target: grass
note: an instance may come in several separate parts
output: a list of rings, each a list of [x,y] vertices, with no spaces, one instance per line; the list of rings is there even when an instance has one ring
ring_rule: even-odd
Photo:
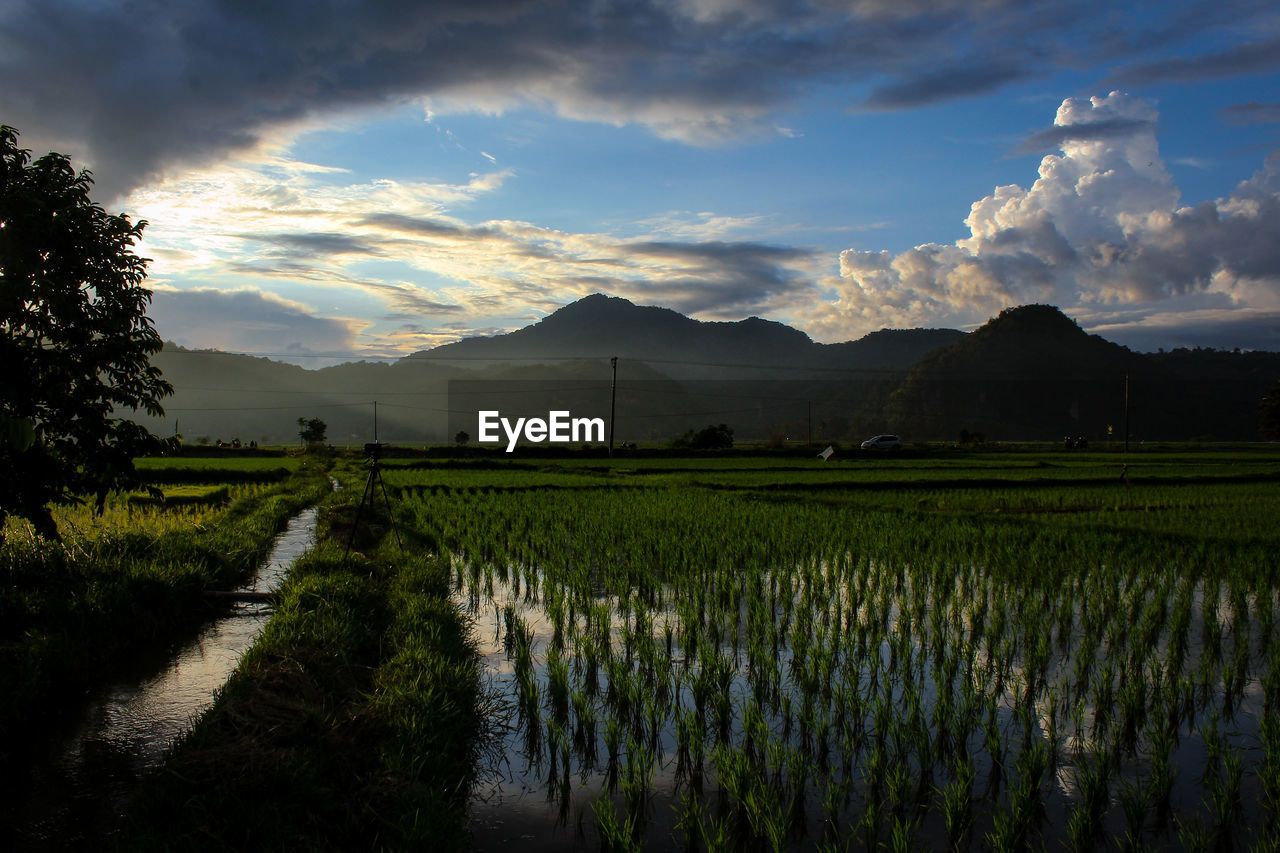
[[[150,484],[251,482],[275,482],[284,480],[305,463],[301,456],[268,455],[270,456],[212,457],[178,456],[143,458],[135,461],[135,467]]]
[[[479,690],[478,663],[467,626],[449,595],[449,563],[420,553],[404,554],[397,548],[379,503],[354,538],[358,549],[343,559],[361,481],[354,467],[338,469],[346,489],[330,497],[322,512],[321,544],[297,562],[288,576],[274,616],[206,715],[176,747],[158,776],[147,785],[115,844],[122,850],[168,850],[180,839],[184,849],[458,849],[465,846],[465,807],[487,705]]]
[[[101,678],[110,665],[140,649],[171,641],[212,614],[200,594],[207,588],[226,588],[247,576],[265,555],[273,537],[293,514],[328,490],[328,482],[320,470],[300,467],[288,481],[270,485],[221,484],[183,495],[168,503],[139,506],[128,494],[114,497],[100,516],[85,508],[60,508],[54,515],[64,536],[59,544],[39,540],[24,522],[10,518],[0,556],[0,677],[7,687],[0,698],[0,728],[9,731],[23,720],[31,738],[5,740],[0,746],[0,759],[14,759],[39,740],[41,724],[57,718],[56,709]]]

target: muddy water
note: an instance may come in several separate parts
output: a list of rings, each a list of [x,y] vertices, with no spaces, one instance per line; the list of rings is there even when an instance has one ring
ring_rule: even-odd
[[[18,849],[93,848],[126,811],[142,777],[161,763],[166,750],[213,701],[214,697],[263,628],[270,615],[270,605],[262,602],[237,602],[226,615],[205,627],[197,637],[176,649],[160,649],[137,661],[91,694],[65,734],[32,771],[25,787],[25,801],[14,811]],[[251,580],[236,592],[271,592],[278,588],[290,566],[315,540],[317,510],[311,507],[293,518],[274,542],[270,555]]]

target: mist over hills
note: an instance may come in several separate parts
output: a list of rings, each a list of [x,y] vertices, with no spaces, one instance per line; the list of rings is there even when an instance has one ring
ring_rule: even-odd
[[[709,423],[728,423],[742,440],[855,441],[880,431],[899,432],[909,441],[982,433],[987,439],[1055,439],[1067,434],[1102,438],[1110,426],[1118,435],[1124,418],[1124,376],[1129,378],[1131,435],[1153,439],[1251,439],[1257,436],[1257,401],[1280,374],[1280,353],[1189,350],[1144,355],[1087,333],[1053,306],[1035,305],[1009,309],[972,333],[941,329],[881,330],[854,341],[825,345],[784,324],[756,318],[733,322],[702,322],[664,308],[637,306],[627,300],[595,294],[563,307],[537,323],[504,335],[468,339],[411,355],[392,364],[357,362],[314,370],[255,357],[167,346],[153,360],[175,387],[163,419],[138,418],[158,434],[182,433],[188,443],[234,439],[276,444],[297,442],[297,418],[319,417],[328,424],[331,443],[357,445],[372,439],[375,399],[380,440],[417,446],[450,441],[460,428],[476,439],[475,414],[483,407],[523,416],[566,408],[577,414],[608,417],[612,356],[618,357],[617,442],[663,441]]]

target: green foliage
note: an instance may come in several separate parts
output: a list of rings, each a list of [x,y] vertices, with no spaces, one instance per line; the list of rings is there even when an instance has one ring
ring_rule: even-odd
[[[1262,438],[1272,440],[1280,440],[1280,380],[1277,380],[1266,392],[1259,404],[1259,414],[1260,420],[1259,433]]]
[[[679,449],[706,450],[728,449],[733,447],[733,441],[734,429],[722,423],[718,425],[709,425],[695,432],[691,429],[671,442],[671,447]]]
[[[0,676],[7,688],[0,696],[0,728],[11,729],[20,720],[40,719],[35,709],[80,694],[99,677],[104,665],[197,624],[206,612],[200,596],[205,588],[226,588],[247,575],[265,556],[273,538],[293,513],[320,496],[329,484],[317,471],[304,471],[289,482],[273,485],[204,484],[198,493],[176,493],[175,500],[139,506],[130,495],[111,498],[100,516],[83,507],[58,509],[55,521],[67,531],[59,544],[37,538],[29,524],[10,518],[0,556]],[[18,741],[0,742],[0,754],[24,745]]]
[[[146,223],[107,213],[90,199],[91,175],[75,171],[66,156],[51,153],[31,162],[30,152],[18,147],[16,130],[0,125],[0,363],[5,366],[0,392],[0,527],[7,514],[30,519],[40,534],[53,539],[59,534],[48,506],[77,502],[90,494],[101,508],[110,492],[138,485],[132,458],[167,446],[133,421],[117,416],[124,409],[156,416],[162,414],[160,400],[173,390],[148,359],[162,346],[146,312],[152,294],[142,286],[147,261],[131,252]]]
[[[299,436],[306,445],[322,444],[326,440],[327,424],[319,418],[308,419],[300,417],[296,420],[299,428]]]
[[[449,597],[448,561],[407,556],[386,541],[344,561],[340,535],[331,535],[292,567],[271,621],[217,699],[167,761],[166,771],[145,788],[119,842],[122,850],[168,850],[180,841],[183,849],[463,849],[466,845],[466,803],[485,706],[478,678],[478,662],[465,621]],[[331,496],[324,512],[330,517],[350,514],[352,501],[359,501],[358,470],[348,466],[338,472],[348,488]]]

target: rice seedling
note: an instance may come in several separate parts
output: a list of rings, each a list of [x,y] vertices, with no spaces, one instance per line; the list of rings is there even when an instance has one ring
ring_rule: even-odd
[[[1146,848],[1144,839],[1149,803],[1142,785],[1135,779],[1124,779],[1119,784],[1119,800],[1125,819],[1124,835],[1120,839],[1120,848],[1125,851],[1140,851]]]
[[[667,461],[643,472],[611,466],[601,473],[613,501],[542,487],[583,475],[566,463],[564,472],[510,468],[511,480],[541,484],[531,491],[467,491],[462,473],[448,473],[458,486],[412,493],[413,514],[438,526],[438,540],[471,555],[506,553],[519,600],[542,613],[541,653],[524,654],[513,629],[514,671],[530,670],[541,709],[568,728],[579,769],[603,763],[600,788],[616,791],[634,758],[622,745],[633,742],[683,791],[680,822],[687,836],[738,844],[747,836],[768,847],[775,808],[789,837],[836,843],[901,843],[920,834],[971,844],[975,813],[991,821],[982,834],[1004,844],[1032,843],[1044,825],[1064,826],[1082,847],[1101,841],[1111,790],[1139,788],[1156,818],[1147,829],[1166,825],[1197,774],[1185,761],[1214,712],[1235,727],[1266,662],[1276,583],[1261,568],[1269,534],[1254,523],[1238,542],[1214,534],[1213,520],[1241,514],[1242,497],[1258,515],[1278,506],[1261,488],[1225,483],[1136,486],[1119,494],[1098,482],[1075,484],[1085,467],[1059,470],[1054,459],[1033,469],[1053,481],[1035,483],[1006,457],[1002,488],[966,486],[963,476],[927,460],[896,470],[823,475],[829,487],[814,493],[764,464],[732,470]],[[1227,806],[1227,756],[1238,754],[1248,780],[1265,758],[1256,731],[1222,744],[1216,766]],[[1066,810],[1042,788],[1053,773],[1075,784]],[[604,738],[599,755],[589,756],[584,727],[595,706]],[[949,489],[912,487],[924,473],[952,477]],[[1202,469],[1229,478],[1235,464],[1213,459]],[[1230,821],[1255,821],[1247,802]],[[861,491],[869,476],[894,486]],[[1242,470],[1267,471],[1272,462],[1247,462]],[[726,791],[730,811],[710,807]]]
[[[951,780],[942,789],[937,791],[940,801],[942,817],[948,849],[953,850],[963,849],[973,824],[973,811],[972,788],[974,780],[974,770],[971,762],[964,760],[956,763],[953,767]]]

